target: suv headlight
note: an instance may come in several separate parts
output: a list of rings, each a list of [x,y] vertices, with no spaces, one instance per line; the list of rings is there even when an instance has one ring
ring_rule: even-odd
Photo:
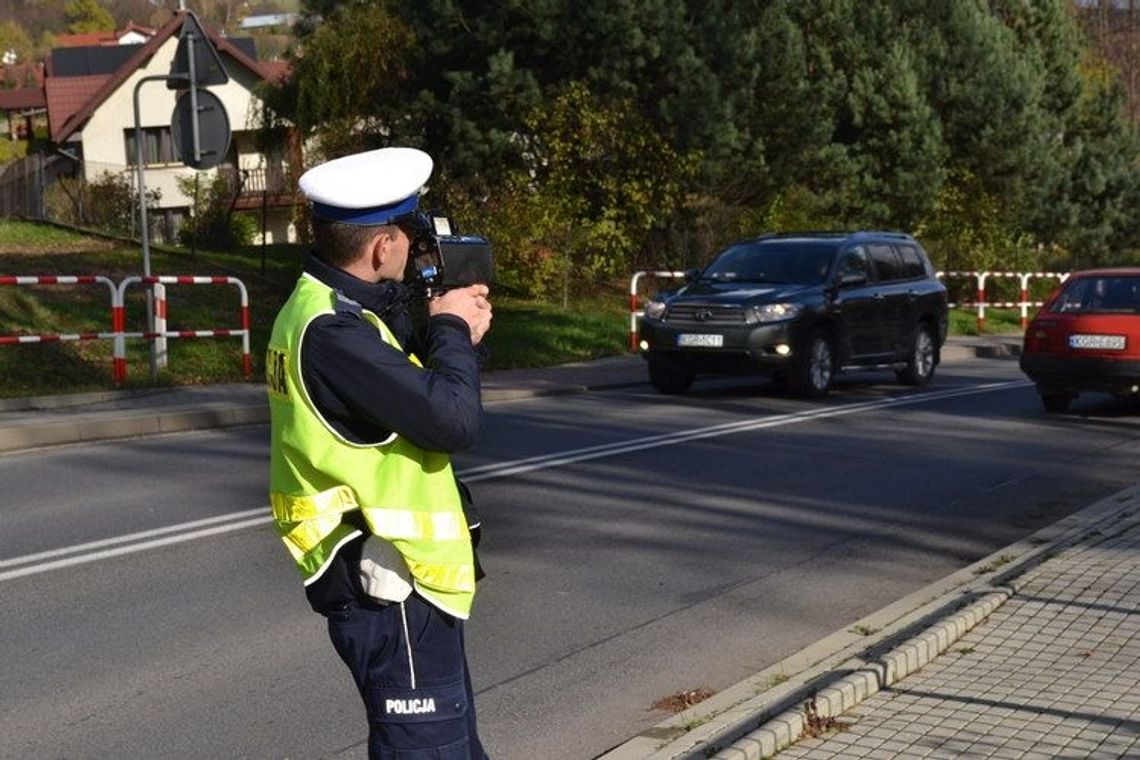
[[[793,319],[801,313],[803,306],[797,303],[777,303],[750,307],[745,311],[745,322],[749,324],[775,322]]]
[[[644,313],[646,318],[655,319],[660,319],[664,314],[666,310],[666,305],[663,301],[651,300],[646,305]]]

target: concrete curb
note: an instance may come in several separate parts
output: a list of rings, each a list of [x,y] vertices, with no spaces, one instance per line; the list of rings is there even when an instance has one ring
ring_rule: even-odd
[[[1052,557],[1079,542],[1113,527],[1118,533],[1125,518],[1140,522],[1140,488],[1140,484],[1108,497],[870,615],[695,706],[669,718],[601,756],[598,760],[694,760],[714,757],[723,760],[766,759],[801,738],[810,724],[842,714],[873,694],[925,666],[1020,590],[1027,574]],[[871,630],[871,638],[859,634]]]
[[[174,403],[163,398],[185,389],[160,388],[143,390],[120,390],[0,400],[0,413],[15,413],[16,418],[0,422],[0,454],[49,446],[223,427],[267,423],[269,416],[267,400],[250,400],[248,393],[235,393],[239,398],[229,401],[212,399]],[[508,370],[498,379],[493,372],[484,381],[483,400],[488,403],[557,395],[577,394],[596,390],[639,386],[648,382],[640,358],[621,355],[591,362],[583,362],[535,371],[523,381],[513,378]],[[943,361],[957,361],[984,356],[1009,357],[1016,355],[1015,340],[1004,338],[984,338],[966,342],[957,342],[943,347]],[[79,407],[97,404],[128,404],[139,399],[147,399],[155,402],[149,408],[84,410]],[[20,418],[19,412],[57,412],[55,418],[30,415]],[[75,410],[66,417],[59,413],[65,410]],[[613,379],[600,379],[610,372]]]
[[[0,429],[0,454],[49,446],[235,426],[269,423],[268,401],[246,402],[214,402],[146,409],[111,409],[72,415],[61,419],[47,420],[28,419],[10,423]],[[19,399],[7,405],[0,405],[0,411],[23,411],[60,410],[94,403],[113,402],[131,397],[131,392],[108,392],[84,394],[68,403],[66,396]],[[484,402],[506,401],[543,396],[581,393],[604,387],[622,387],[630,383],[614,385],[581,385],[545,388],[488,390],[484,395]]]
[[[864,700],[921,668],[948,649],[1013,595],[1012,588],[988,594],[970,606],[886,654],[880,661],[870,663],[817,692],[806,694],[805,707],[785,711],[720,751],[712,757],[722,760],[757,760],[770,757],[803,737],[808,731],[813,720],[838,717]]]
[[[164,406],[160,408],[104,410],[73,415],[69,418],[44,421],[32,419],[11,423],[0,429],[0,453],[56,445],[234,426],[269,423],[268,401],[246,402],[210,402],[179,406]],[[110,391],[76,395],[83,396],[69,401],[67,396],[53,396],[13,400],[8,405],[0,405],[0,411],[21,411],[60,410],[94,403],[113,402],[149,394]],[[632,383],[618,383],[525,389],[489,389],[482,395],[485,403],[546,396],[576,394],[602,388],[625,387]]]
[[[940,352],[941,361],[960,361],[975,358],[998,359],[1018,359],[1021,354],[1021,337],[1015,338],[987,340],[983,342],[971,343],[945,343]]]
[[[165,388],[142,392],[116,390],[98,391],[66,394],[0,399],[0,412],[54,410],[99,403],[112,402],[141,397],[167,392]]]
[[[253,404],[238,404],[216,403],[209,406],[168,407],[161,410],[111,410],[47,422],[29,421],[13,424],[0,430],[0,453],[17,451],[55,445],[127,438],[140,436],[242,425],[266,423],[270,417],[267,403]]]

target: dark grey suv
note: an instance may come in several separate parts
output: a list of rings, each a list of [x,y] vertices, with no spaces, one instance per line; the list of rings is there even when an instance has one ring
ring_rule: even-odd
[[[947,331],[948,296],[922,247],[910,236],[897,232],[770,234],[734,243],[719,253],[705,269],[686,272],[686,284],[677,291],[654,298],[646,307],[640,330],[642,356],[647,359],[650,381],[662,393],[683,393],[696,375],[762,371],[787,380],[794,392],[807,397],[826,396],[835,374],[843,369],[882,367],[894,370],[900,382],[921,386],[932,379]]]

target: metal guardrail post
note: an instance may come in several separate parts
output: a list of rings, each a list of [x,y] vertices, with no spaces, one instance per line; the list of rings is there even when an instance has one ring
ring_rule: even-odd
[[[684,277],[684,271],[638,271],[632,275],[629,293],[630,299],[629,303],[630,309],[630,353],[637,353],[637,338],[638,332],[637,325],[638,299],[637,288],[639,279],[644,276],[650,276],[662,278],[679,278]]]
[[[164,331],[155,330],[145,332],[119,333],[125,338],[139,338],[154,341],[160,338],[242,337],[243,354],[242,358],[243,378],[248,381],[252,374],[252,363],[250,351],[250,328],[248,292],[243,282],[238,278],[225,276],[194,276],[181,275],[175,276],[127,277],[118,285],[118,296],[121,303],[125,302],[125,289],[134,284],[158,285],[177,284],[227,284],[234,285],[239,289],[241,329],[223,329]],[[125,347],[119,357],[122,361],[124,379],[126,374]]]

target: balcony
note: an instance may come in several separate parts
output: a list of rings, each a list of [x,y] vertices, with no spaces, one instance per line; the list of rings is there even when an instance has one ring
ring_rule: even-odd
[[[283,165],[238,170],[231,166],[222,165],[217,168],[218,176],[236,190],[233,210],[258,210],[264,207],[269,208],[291,207],[299,202],[296,190],[289,179],[287,168]]]

